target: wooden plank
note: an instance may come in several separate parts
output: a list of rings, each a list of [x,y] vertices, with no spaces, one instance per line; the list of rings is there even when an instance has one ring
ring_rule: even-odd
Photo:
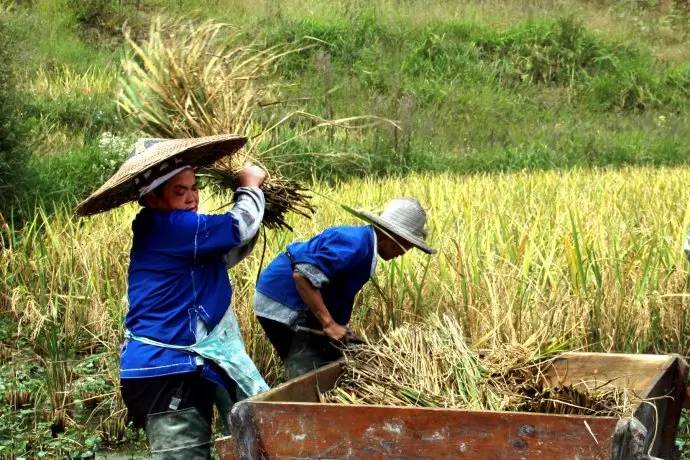
[[[320,368],[284,383],[268,391],[252,397],[247,401],[296,401],[319,402],[319,391],[323,392],[333,388],[337,379],[340,375],[342,371],[342,365],[339,361]],[[230,436],[217,439],[215,443],[219,458],[226,460],[233,460],[242,458],[239,453],[236,439]]]
[[[613,417],[589,417],[405,407],[364,406],[304,403],[284,403],[253,401],[245,401],[236,405],[232,413],[233,434],[239,441],[240,457],[244,459],[326,458],[331,459],[360,458],[460,459],[464,458],[501,459],[608,459],[611,454],[610,447],[616,421]]]
[[[674,356],[658,355],[615,354],[595,353],[565,353],[558,359],[554,361],[553,365],[545,374],[552,385],[574,385],[583,384],[590,387],[607,383],[618,388],[627,388],[632,390],[641,397],[646,397],[667,369],[672,366],[676,358]]]
[[[259,401],[290,401],[313,402],[320,402],[319,393],[327,391],[334,387],[337,379],[342,372],[342,366],[341,361],[337,361],[286,382],[268,391],[255,396],[250,400]]]
[[[217,439],[215,442],[216,451],[220,459],[225,460],[240,460],[241,458],[238,453],[238,449],[237,444],[235,440],[232,436],[228,436]]]

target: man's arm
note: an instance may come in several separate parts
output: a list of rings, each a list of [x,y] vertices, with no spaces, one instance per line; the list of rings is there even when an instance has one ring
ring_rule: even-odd
[[[230,214],[236,219],[237,235],[240,242],[239,246],[243,246],[248,244],[253,241],[257,233],[263,218],[265,207],[265,200],[263,192],[259,189],[266,177],[266,173],[258,166],[252,165],[243,169],[239,174],[239,186],[235,192],[234,197],[235,202]]]
[[[225,263],[228,269],[234,266],[252,252],[259,235],[258,231],[263,218],[264,208],[264,196],[262,191],[257,187],[239,187],[235,193],[235,204],[233,208],[229,213],[234,219],[234,232],[237,234],[238,244],[227,252],[223,257]]]
[[[265,205],[265,200],[264,195],[261,189],[257,187],[240,187],[235,191],[234,198],[235,203],[229,213],[236,220],[235,229],[239,242],[239,246],[243,246],[252,242],[257,234],[264,215]]]
[[[306,277],[296,271],[292,274],[298,293],[309,310],[315,316],[322,326],[324,332],[329,338],[339,341],[346,337],[347,329],[334,321],[323,300],[320,290],[314,287]]]

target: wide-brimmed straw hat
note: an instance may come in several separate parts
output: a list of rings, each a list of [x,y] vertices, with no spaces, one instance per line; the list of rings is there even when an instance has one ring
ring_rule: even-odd
[[[247,137],[230,134],[217,135],[195,138],[171,139],[140,139],[136,144],[131,154],[114,175],[84,201],[77,206],[76,211],[78,215],[85,216],[107,211],[130,201],[138,200],[141,191],[151,184],[158,178],[182,166],[197,167],[210,165],[222,157],[233,154],[246,143]]]
[[[360,210],[356,213],[362,218],[380,228],[385,232],[401,238],[407,241],[419,249],[428,254],[433,254],[437,250],[427,245],[425,241],[427,234],[425,227],[426,219],[426,214],[420,203],[414,198],[396,198],[388,202],[380,215],[377,215],[367,211]]]

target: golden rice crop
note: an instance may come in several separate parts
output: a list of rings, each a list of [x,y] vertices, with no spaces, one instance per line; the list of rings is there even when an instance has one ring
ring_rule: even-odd
[[[564,340],[570,347],[591,351],[676,352],[688,354],[690,342],[686,333],[690,326],[687,262],[682,252],[685,231],[690,225],[690,212],[685,188],[690,181],[690,168],[628,168],[617,170],[579,170],[471,176],[420,175],[383,179],[361,179],[331,186],[317,183],[313,190],[358,208],[377,209],[393,196],[416,196],[429,210],[430,242],[440,253],[430,257],[413,250],[399,260],[379,263],[376,276],[359,297],[351,325],[375,340],[381,331],[406,323],[423,323],[428,316],[445,313],[457,319],[471,349],[490,348],[505,343],[522,344],[542,328],[549,332],[543,339],[560,349]],[[115,357],[121,340],[131,222],[137,206],[132,205],[85,220],[76,220],[67,208],[53,216],[38,215],[17,238],[4,229],[0,267],[2,304],[36,340],[59,345],[55,353],[101,344]],[[233,304],[238,316],[248,350],[271,383],[280,379],[281,369],[252,313],[251,304],[257,272],[291,240],[307,238],[331,225],[356,223],[355,218],[320,195],[314,195],[317,212],[311,220],[289,214],[287,222],[295,231],[267,230],[265,252],[260,241],[252,255],[231,271],[234,291]],[[229,201],[229,196],[210,197],[202,190],[202,209],[212,210]],[[110,376],[117,378],[116,359],[112,359]],[[54,334],[60,341],[41,339]]]

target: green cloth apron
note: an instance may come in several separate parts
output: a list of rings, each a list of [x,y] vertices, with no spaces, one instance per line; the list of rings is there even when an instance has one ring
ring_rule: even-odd
[[[252,396],[270,389],[266,383],[253,362],[246,352],[234,311],[229,307],[221,320],[209,334],[194,344],[186,346],[168,344],[132,334],[129,330],[125,330],[125,339],[134,340],[150,345],[184,351],[201,356],[214,362],[225,371],[228,376],[236,382],[240,390],[248,397]]]

